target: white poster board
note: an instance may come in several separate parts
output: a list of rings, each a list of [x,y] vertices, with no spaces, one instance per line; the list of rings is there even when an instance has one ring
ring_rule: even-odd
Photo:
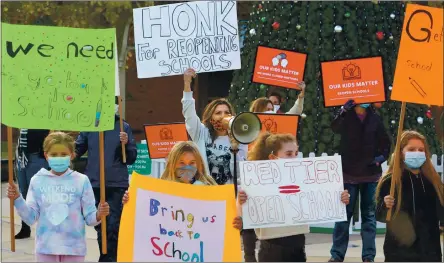
[[[246,192],[248,199],[242,208],[244,229],[259,228],[265,228],[346,221],[346,206],[340,201],[341,194],[344,190],[341,160],[341,156],[327,156],[323,157],[253,161],[240,162],[240,168],[241,188]]]
[[[197,73],[241,69],[239,33],[237,15],[236,1],[198,1],[133,9],[136,59],[138,78],[151,78],[164,76],[181,75],[188,68],[193,68]]]
[[[223,253],[225,229],[225,220],[215,220],[218,219],[225,219],[225,213],[226,205],[224,201],[210,201],[194,200],[170,195],[162,193],[154,192],[138,189],[137,196],[135,224],[134,240],[138,241],[134,243],[134,262],[154,262],[158,261],[169,262],[189,261],[194,262],[221,262],[223,258]],[[173,252],[176,250],[181,252]]]

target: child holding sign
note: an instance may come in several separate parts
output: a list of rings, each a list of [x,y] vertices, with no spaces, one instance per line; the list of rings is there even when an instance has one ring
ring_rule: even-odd
[[[260,246],[258,256],[258,262],[306,262],[305,245],[305,233],[309,233],[309,225],[303,225],[301,226],[293,226],[255,229],[256,234],[260,242]],[[298,147],[295,136],[288,134],[272,134],[267,132],[262,134],[257,140],[253,148],[249,153],[249,161],[263,160],[286,159],[292,159],[297,157],[298,153]],[[242,213],[241,206],[246,202],[247,198],[245,191],[239,190],[238,207],[239,213]],[[341,201],[345,204],[349,203],[350,196],[346,189],[341,196]]]
[[[206,174],[203,160],[195,143],[188,141],[176,143],[168,155],[166,167],[160,179],[189,184],[200,185],[217,185],[214,179],[210,176]],[[242,221],[240,216],[233,219],[233,227],[240,230],[242,229]],[[129,200],[129,194],[126,190],[122,201],[125,205]]]
[[[16,184],[8,186],[8,197],[14,200],[14,205],[22,219],[29,225],[37,223],[36,246],[36,262],[83,262],[86,254],[85,224],[92,226],[100,224],[100,217],[109,215],[109,207],[107,203],[101,204],[96,210],[94,194],[88,177],[69,168],[71,161],[74,157],[74,141],[70,136],[62,132],[56,132],[48,135],[43,144],[44,154],[51,169],[50,171],[42,168],[31,180],[26,201],[20,194]]]
[[[439,225],[439,221],[444,222],[444,191],[440,176],[434,168],[430,158],[430,153],[425,136],[415,131],[404,131],[401,136],[400,147],[392,156],[390,165],[386,173],[381,179],[378,185],[376,194],[377,202],[377,220],[386,223],[386,216],[389,209],[394,209],[391,221],[387,225],[387,231],[384,244],[385,262],[412,262],[416,261],[441,262],[441,256]],[[391,184],[393,180],[397,181],[394,196],[390,195]],[[401,163],[393,164],[394,154],[401,154]],[[400,165],[400,174],[393,174],[394,165]]]

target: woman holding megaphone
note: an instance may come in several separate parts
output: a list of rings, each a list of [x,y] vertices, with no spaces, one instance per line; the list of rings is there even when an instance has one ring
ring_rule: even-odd
[[[207,171],[219,185],[230,184],[234,183],[233,179],[234,169],[234,159],[233,152],[237,152],[237,161],[245,160],[248,149],[248,145],[239,144],[232,136],[229,131],[228,123],[230,118],[235,115],[233,107],[227,100],[222,98],[214,100],[206,106],[202,116],[202,121],[197,115],[191,85],[192,80],[197,76],[196,72],[190,68],[184,72],[184,89],[182,102],[186,128],[191,138],[198,146],[200,152],[204,160],[204,164]]]

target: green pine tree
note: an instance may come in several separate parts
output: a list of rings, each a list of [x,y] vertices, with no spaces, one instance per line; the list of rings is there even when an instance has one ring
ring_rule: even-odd
[[[324,152],[330,155],[337,152],[340,138],[331,131],[330,124],[339,108],[324,108],[324,99],[322,93],[322,79],[320,75],[320,61],[375,56],[382,56],[387,99],[390,98],[401,34],[406,4],[402,2],[382,2],[376,3],[368,1],[360,2],[332,2],[296,1],[292,2],[268,1],[266,2],[252,2],[252,10],[242,52],[242,69],[235,72],[230,90],[229,99],[236,108],[237,112],[248,111],[250,102],[257,98],[265,96],[270,89],[277,89],[275,87],[251,82],[255,61],[256,50],[259,44],[275,48],[288,49],[308,54],[305,71],[306,93],[304,105],[304,113],[306,117],[302,120],[298,135],[300,149],[306,157],[310,152],[315,152],[317,156]],[[406,116],[404,124],[405,129],[414,129],[427,136],[432,152],[441,155],[442,151],[435,133],[433,120],[426,117],[427,105],[409,104],[407,106]],[[378,112],[382,118],[388,132],[395,143],[400,113],[400,103],[388,100]],[[294,103],[297,97],[298,91],[289,89],[278,88],[286,98],[286,103],[282,106],[288,110]],[[376,32],[384,32],[384,40],[377,40]],[[279,30],[274,30],[272,26],[273,22],[280,22]],[[335,32],[334,28],[339,24],[342,28],[342,32]],[[249,33],[250,29],[255,29],[256,34]],[[418,122],[418,117],[422,118],[422,124]]]

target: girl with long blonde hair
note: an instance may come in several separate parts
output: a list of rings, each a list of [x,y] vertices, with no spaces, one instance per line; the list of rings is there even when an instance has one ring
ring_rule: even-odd
[[[400,135],[400,148],[393,153],[388,170],[379,181],[376,191],[377,207],[377,220],[385,223],[388,210],[394,208],[391,220],[387,224],[387,231],[384,246],[385,262],[414,261],[440,262],[442,255],[440,245],[439,221],[444,221],[443,215],[444,199],[443,184],[439,175],[434,168],[430,158],[431,156],[426,139],[423,135],[415,131],[407,130]],[[396,185],[394,195],[389,195],[392,182]],[[400,155],[401,163],[394,163],[395,155]],[[394,165],[399,165],[398,173],[394,173]]]
[[[185,120],[186,128],[193,142],[197,144],[199,151],[202,156],[207,174],[211,175],[218,185],[230,184],[234,184],[234,155],[236,153],[237,161],[241,161],[245,160],[248,149],[247,145],[240,144],[234,139],[229,130],[223,123],[224,118],[234,116],[235,114],[234,109],[230,103],[224,99],[215,99],[206,106],[202,116],[202,120],[197,116],[195,102],[191,88],[191,83],[196,74],[193,69],[188,69],[184,74],[184,87],[182,103],[183,107],[183,113]]]
[[[181,142],[178,142],[172,149],[168,155],[166,167],[160,179],[188,184],[213,186],[217,184],[211,176],[207,175],[203,164],[203,160],[200,154],[196,144],[190,141],[185,141]],[[238,216],[233,219],[233,227],[240,230],[242,229],[242,221],[240,216]],[[129,200],[129,193],[127,190],[123,197],[122,203],[125,205]]]

